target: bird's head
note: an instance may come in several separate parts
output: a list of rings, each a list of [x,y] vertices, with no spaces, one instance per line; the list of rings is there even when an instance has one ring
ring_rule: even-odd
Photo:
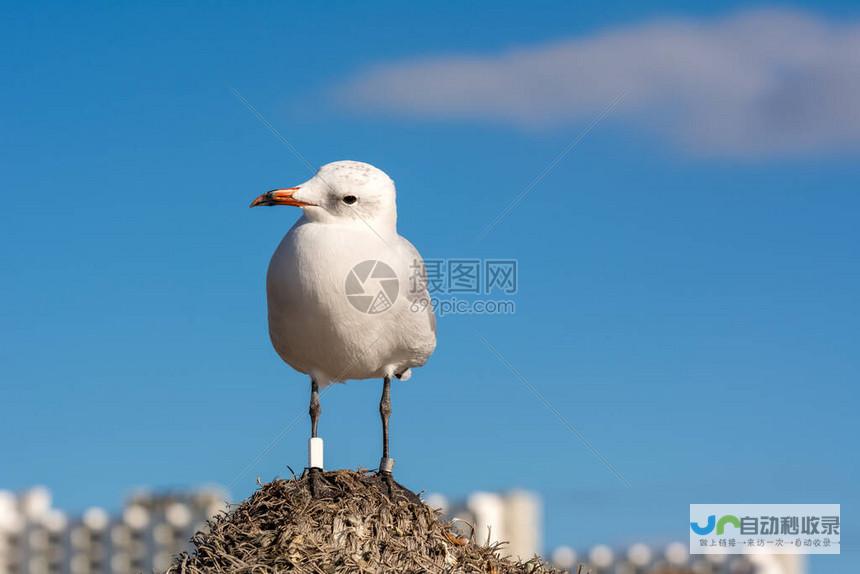
[[[283,205],[302,207],[307,220],[328,223],[377,223],[387,229],[396,226],[396,194],[394,182],[387,174],[370,164],[354,161],[337,161],[325,165],[309,180],[295,187],[276,189],[261,195],[252,202],[249,207]]]

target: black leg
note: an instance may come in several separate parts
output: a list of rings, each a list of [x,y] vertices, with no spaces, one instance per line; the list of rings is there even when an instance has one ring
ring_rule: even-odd
[[[380,472],[390,474],[393,469],[394,461],[389,455],[389,418],[392,412],[390,395],[391,379],[387,375],[384,379],[382,395],[380,402],[379,408],[382,424],[382,442],[383,450],[379,468]]]
[[[316,380],[311,379],[311,394],[309,410],[311,421],[311,437],[318,437],[318,421],[321,411],[319,396],[319,386]],[[319,468],[313,467],[309,469],[309,484],[312,497],[317,496],[321,489],[321,472]]]
[[[312,379],[311,384],[311,395],[309,411],[311,419],[311,437],[318,437],[318,421],[321,411],[319,396],[319,386],[316,380]]]

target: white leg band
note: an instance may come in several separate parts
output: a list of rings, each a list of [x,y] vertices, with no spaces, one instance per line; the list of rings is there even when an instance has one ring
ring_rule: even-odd
[[[324,450],[323,439],[319,437],[313,437],[309,439],[308,448],[308,467],[322,469],[324,468]]]

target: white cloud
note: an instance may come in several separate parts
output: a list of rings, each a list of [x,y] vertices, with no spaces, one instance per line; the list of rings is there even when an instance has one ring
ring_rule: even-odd
[[[860,24],[828,21],[807,13],[771,10],[743,12],[720,20],[704,22],[666,20],[603,31],[589,36],[512,50],[497,55],[465,55],[418,59],[387,64],[365,71],[335,90],[339,102],[354,109],[430,118],[493,121],[529,128],[551,128],[584,122],[600,114],[620,94],[626,94],[611,114],[618,121],[633,123],[669,137],[682,148],[699,153],[739,156],[777,155],[837,150],[860,151]]]

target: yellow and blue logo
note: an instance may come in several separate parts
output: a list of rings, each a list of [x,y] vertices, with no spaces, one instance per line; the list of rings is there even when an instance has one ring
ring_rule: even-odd
[[[698,522],[690,522],[690,526],[693,532],[698,535],[703,536],[710,534],[716,529],[716,535],[723,535],[727,525],[731,525],[738,529],[741,527],[741,521],[736,515],[723,515],[717,521],[717,516],[713,514],[707,517],[707,522],[705,526],[700,526]]]

